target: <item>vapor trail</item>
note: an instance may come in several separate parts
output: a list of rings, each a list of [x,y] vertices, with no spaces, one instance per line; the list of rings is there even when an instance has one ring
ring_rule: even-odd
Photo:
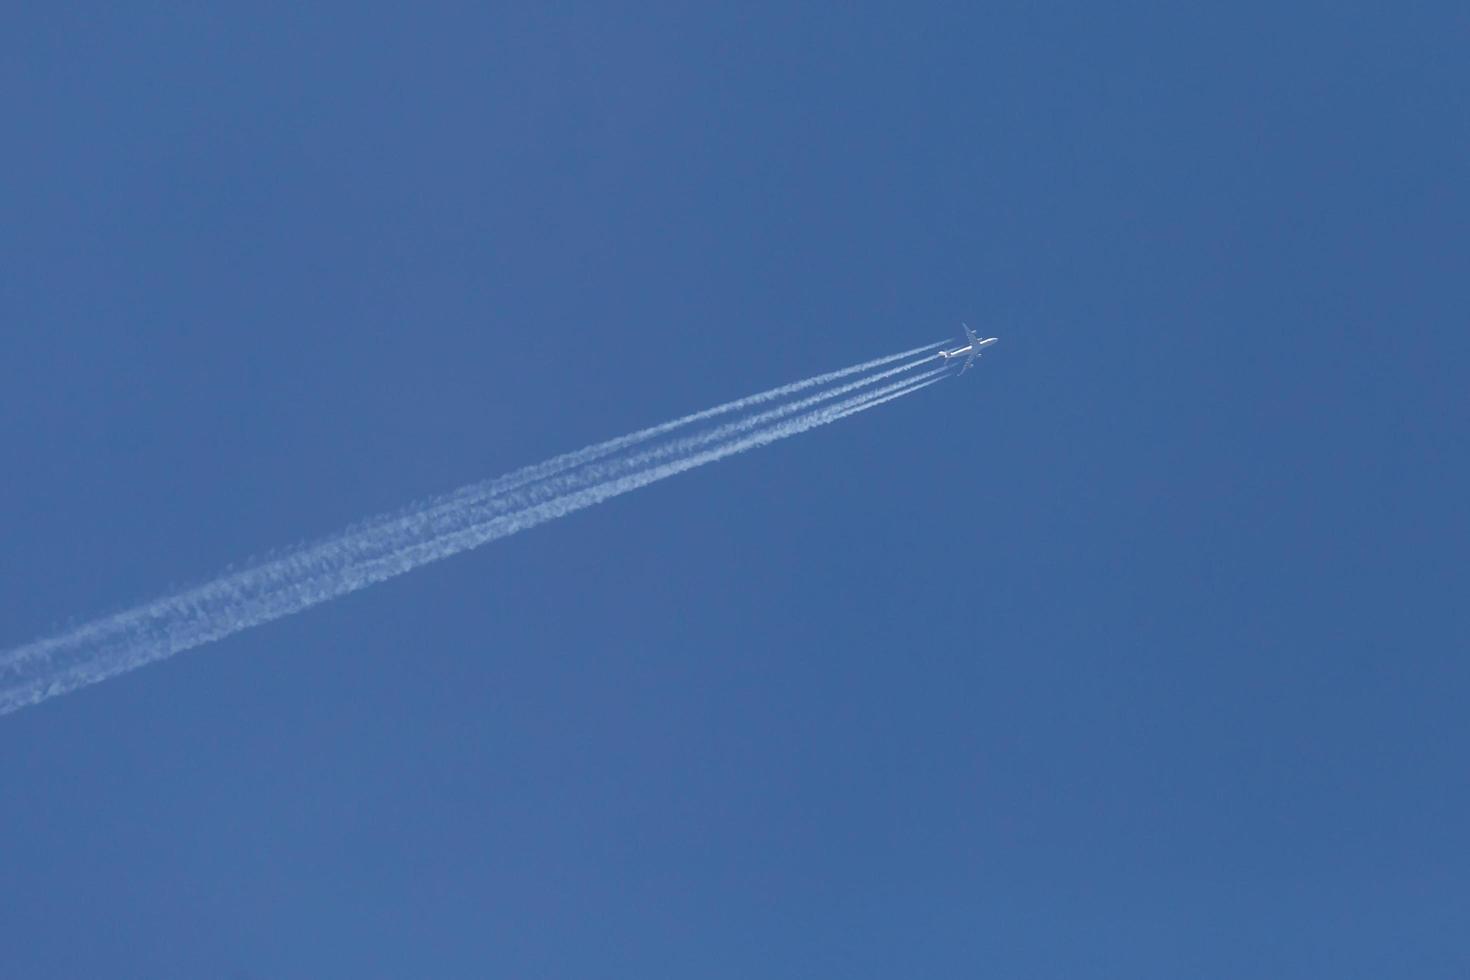
[[[0,655],[0,715],[358,590],[426,564],[549,521],[687,470],[856,414],[942,380],[948,369],[939,368],[874,388],[879,382],[933,361],[928,357],[825,389],[820,386],[930,350],[929,345],[757,394],[468,487],[405,512],[360,525],[328,541]],[[675,430],[815,388],[818,393],[640,452],[626,450]]]
[[[886,394],[875,394],[856,404],[842,409],[828,421],[836,421],[881,405],[935,384],[945,379],[947,373],[941,369],[928,375],[920,376],[923,380],[917,380]]]
[[[461,523],[466,506],[487,517],[503,512],[513,505],[515,491],[698,423],[733,414],[933,350],[944,344],[943,340],[767,390],[532,465],[494,479],[483,481],[352,526],[341,534],[318,545],[305,545],[252,569],[279,583],[297,581],[307,568],[325,562],[337,564],[371,558],[373,553],[396,549],[402,541],[436,529],[445,522]],[[822,401],[932,360],[927,357],[834,389],[826,389],[812,398],[732,423],[733,431],[742,431]],[[732,434],[724,428],[696,437],[696,444],[705,445],[712,436]],[[645,462],[642,456],[619,461],[620,467]],[[270,587],[268,581],[256,581],[254,587]],[[147,606],[133,611],[133,615],[145,615]],[[670,450],[666,445],[657,452],[662,457]]]
[[[357,571],[395,555],[412,555],[421,543],[460,532],[510,512],[745,433],[931,362],[933,358],[921,358],[844,384],[821,389],[815,394],[644,451],[602,460],[586,451],[564,455],[557,460],[591,459],[579,465],[525,467],[508,478],[486,481],[388,517],[365,522],[319,544],[303,546],[281,556],[164,599],[82,626],[68,633],[0,656],[0,710],[6,668],[17,661],[49,654],[62,647],[78,648],[84,643],[108,643],[166,622],[171,632],[182,624],[215,625],[224,609],[246,607],[279,610],[255,615],[231,632],[274,619],[362,587]],[[668,431],[728,412],[713,409],[642,432]],[[194,641],[174,636],[169,643],[181,651],[228,633]],[[728,404],[750,406],[778,397],[767,392]],[[814,387],[813,378],[771,391],[798,392]],[[855,373],[852,368],[817,376],[828,381]],[[621,441],[625,448],[640,441],[631,436],[601,444],[595,450]],[[859,368],[892,363],[894,356],[867,362]]]
[[[854,375],[935,350],[948,342],[944,340],[770,389],[706,409],[529,466],[497,478],[470,485],[433,500],[429,504],[451,504],[470,498],[485,499],[570,469],[700,422],[735,413]],[[421,513],[425,508],[421,505],[412,508],[411,513]]]
[[[414,548],[423,542],[458,533],[512,511],[619,476],[654,463],[684,455],[769,424],[928,363],[933,358],[922,358],[839,385],[820,389],[817,393],[647,450],[585,463],[512,485],[488,480],[481,492],[464,491],[412,509],[396,517],[365,523],[322,543],[309,546],[175,596],[164,610],[156,602],[92,624],[90,637],[75,633],[63,639],[78,640],[117,636],[129,629],[146,629],[150,621],[209,623],[217,606],[235,604],[275,607],[276,593],[286,592],[283,611],[259,619],[264,622],[359,588],[357,571],[395,555],[415,554]],[[786,391],[810,389],[811,383],[784,386]],[[771,399],[755,396],[741,401],[748,405]],[[819,376],[827,379],[852,374],[850,370]],[[198,644],[184,641],[181,650]],[[0,677],[7,661],[0,659]],[[891,362],[888,358],[868,364]]]

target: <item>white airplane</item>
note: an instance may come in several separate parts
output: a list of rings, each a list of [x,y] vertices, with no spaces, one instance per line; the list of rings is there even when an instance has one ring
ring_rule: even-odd
[[[985,348],[997,342],[998,338],[994,337],[981,339],[967,325],[963,324],[967,342],[964,346],[951,350],[940,350],[937,356],[946,361],[956,358],[966,358],[959,373],[963,373],[971,367],[976,358],[980,356]]]

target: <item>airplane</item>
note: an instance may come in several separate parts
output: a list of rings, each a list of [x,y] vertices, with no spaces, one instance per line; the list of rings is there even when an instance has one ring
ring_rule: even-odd
[[[959,373],[963,373],[971,367],[976,358],[980,356],[985,348],[997,342],[998,338],[994,337],[981,339],[965,324],[961,324],[964,329],[967,341],[966,345],[952,350],[940,350],[937,355],[943,360],[947,361],[954,358],[964,357],[965,361]]]

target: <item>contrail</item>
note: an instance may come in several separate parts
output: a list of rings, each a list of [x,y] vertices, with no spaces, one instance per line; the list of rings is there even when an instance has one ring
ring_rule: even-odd
[[[919,377],[924,380],[917,380],[889,393],[871,396],[859,403],[840,410],[830,421],[835,421],[876,407],[937,383],[945,379],[946,372],[941,370]]]
[[[510,481],[494,480],[430,501],[397,516],[362,523],[331,539],[304,547],[175,596],[107,618],[20,651],[33,658],[59,644],[108,641],[131,630],[145,630],[157,621],[210,622],[218,606],[234,603],[266,604],[279,592],[295,593],[283,610],[238,627],[264,622],[362,587],[342,584],[353,580],[355,570],[395,554],[409,554],[424,541],[459,532],[507,512],[616,477],[637,468],[701,449],[933,361],[924,357],[838,386],[821,389],[818,393],[642,452],[597,462],[595,456],[579,467],[528,467],[516,472],[523,475],[539,469],[542,475]],[[746,406],[771,400],[767,393],[740,400]],[[814,386],[805,381],[775,390],[800,391]],[[12,655],[0,656],[0,684]],[[853,374],[849,369],[818,376],[827,379]],[[890,363],[893,358],[884,358],[864,366]],[[661,427],[666,433],[676,426],[672,423]],[[576,453],[557,458],[566,460],[583,454]]]
[[[941,340],[912,349],[777,387],[725,403],[532,465],[497,478],[470,485],[428,502],[429,506],[440,503],[452,504],[471,497],[480,498],[490,497],[564,471],[697,423],[741,411],[905,359],[931,352],[948,342]],[[426,508],[422,504],[412,508],[412,512],[420,512]]]
[[[313,606],[421,566],[535,526],[699,466],[844,418],[939,382],[950,370],[940,367],[881,386],[877,383],[933,362],[927,357],[862,377],[863,373],[932,350],[937,343],[786,385],[527,467],[499,479],[475,484],[402,512],[359,525],[336,537],[193,588],[0,654],[0,715]],[[629,452],[635,446],[704,421],[739,412],[815,388],[815,394],[638,452]],[[832,382],[856,375],[857,380],[834,386]]]
[[[467,512],[485,519],[526,501],[513,492],[577,468],[617,451],[690,425],[767,402],[924,352],[940,345],[931,344],[772,389],[523,468],[505,476],[475,484],[398,512],[351,526],[341,534],[314,545],[306,545],[200,587],[77,628],[65,634],[0,655],[0,684],[9,663],[49,652],[56,647],[118,634],[122,629],[144,626],[151,620],[186,612],[189,607],[212,605],[242,590],[257,595],[280,585],[297,588],[312,575],[377,556],[409,546],[427,535],[465,526]],[[615,472],[744,431],[931,361],[923,358],[732,423],[661,448],[580,472],[577,484],[584,484],[588,475],[606,479]]]
[[[175,596],[164,611],[157,602],[92,624],[90,636],[83,636],[86,626],[64,638],[73,641],[111,637],[160,619],[208,621],[208,611],[221,602],[248,602],[258,606],[282,590],[297,594],[282,613],[265,617],[262,622],[361,587],[341,585],[341,580],[352,581],[355,570],[391,555],[412,554],[414,546],[446,534],[454,534],[508,512],[618,476],[647,465],[695,451],[932,362],[932,358],[922,358],[841,385],[822,389],[818,393],[639,453],[592,462],[510,486],[488,480],[482,492],[463,491],[420,506],[394,518],[369,521],[317,545],[311,545]],[[797,391],[813,386],[799,382],[784,388]],[[849,370],[821,376],[828,379],[853,373]],[[7,660],[0,658],[0,677]],[[303,594],[312,600],[300,604]]]
[[[340,565],[352,550],[361,558],[366,550],[380,552],[398,547],[398,539],[416,537],[446,521],[461,523],[466,506],[493,514],[504,512],[515,499],[512,492],[697,423],[729,415],[942,347],[941,341],[757,393],[517,470],[504,476],[470,485],[453,492],[353,526],[341,534],[317,546],[305,545],[253,568],[273,580],[295,583],[308,567],[324,561]],[[731,424],[737,432],[788,414],[930,361],[929,356],[833,389],[825,389],[816,396]],[[696,437],[700,446],[711,438],[732,433],[724,428]],[[620,466],[645,462],[647,458],[641,456],[619,461]],[[269,587],[268,580],[251,583],[253,588]],[[659,457],[668,454],[670,446],[658,449]],[[140,616],[147,613],[146,607],[133,611]]]

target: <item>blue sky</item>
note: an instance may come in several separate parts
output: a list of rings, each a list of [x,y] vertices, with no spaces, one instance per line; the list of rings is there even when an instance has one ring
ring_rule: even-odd
[[[1465,584],[1467,111],[1466,12],[1457,4],[813,5],[604,5],[30,5],[0,38],[6,149],[0,156],[1,647],[11,646],[413,500],[749,392],[955,333],[961,318],[1003,340],[975,372],[861,417],[692,473],[370,590],[0,720],[0,970],[10,977],[1464,976],[1470,869]]]

